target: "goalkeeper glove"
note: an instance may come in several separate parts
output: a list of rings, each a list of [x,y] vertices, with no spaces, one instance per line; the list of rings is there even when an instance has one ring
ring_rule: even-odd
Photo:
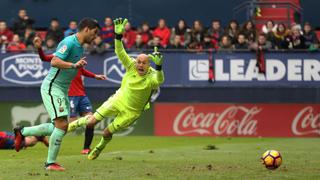
[[[158,66],[161,66],[163,62],[163,56],[159,51],[158,53],[158,48],[156,47],[154,47],[154,51],[153,53],[148,55],[151,60]]]
[[[113,22],[114,22],[114,27],[115,25],[114,29],[116,37],[116,39],[121,40],[122,36],[122,35],[125,31],[125,26],[128,21],[125,17],[125,19],[120,18],[116,18]]]

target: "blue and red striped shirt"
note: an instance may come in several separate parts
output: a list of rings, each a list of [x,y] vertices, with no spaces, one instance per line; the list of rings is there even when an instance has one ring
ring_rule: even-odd
[[[104,43],[113,44],[114,38],[114,27],[112,26],[106,26],[102,28],[100,33]]]

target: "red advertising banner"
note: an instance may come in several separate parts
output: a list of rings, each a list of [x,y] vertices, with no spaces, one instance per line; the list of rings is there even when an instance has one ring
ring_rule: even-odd
[[[224,104],[202,103],[157,103],[155,106],[155,135],[164,136],[224,136],[275,137],[320,137],[320,104]]]

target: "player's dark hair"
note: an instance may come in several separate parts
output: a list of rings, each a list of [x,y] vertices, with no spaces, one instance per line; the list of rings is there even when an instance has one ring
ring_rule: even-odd
[[[96,28],[101,29],[99,24],[97,20],[90,18],[84,18],[79,22],[78,29],[80,31],[81,31],[86,27],[90,28],[88,29],[92,29]]]

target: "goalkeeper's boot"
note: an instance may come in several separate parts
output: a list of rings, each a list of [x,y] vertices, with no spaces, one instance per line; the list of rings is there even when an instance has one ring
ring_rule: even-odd
[[[43,136],[36,136],[37,140],[42,142],[46,147],[49,147],[49,142],[47,137]]]
[[[25,138],[22,134],[21,131],[23,128],[24,127],[16,127],[12,130],[14,130],[15,138],[14,143],[15,149],[18,153],[20,150],[21,149],[22,149],[24,144]]]
[[[45,169],[49,171],[63,171],[66,169],[64,168],[60,165],[56,163],[49,163],[51,164],[45,163]]]
[[[93,160],[97,158],[101,152],[101,150],[96,147],[89,153],[88,158],[89,160]]]

